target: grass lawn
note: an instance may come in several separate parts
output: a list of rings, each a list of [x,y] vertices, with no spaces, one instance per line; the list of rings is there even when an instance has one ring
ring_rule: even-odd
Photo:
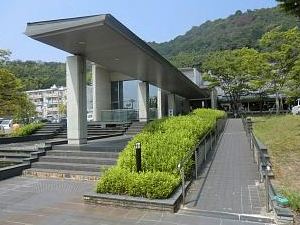
[[[283,195],[289,198],[292,208],[297,211],[300,211],[300,116],[286,115],[285,116],[259,117],[253,117],[252,120],[254,122],[253,129],[256,136],[267,146],[275,174],[275,180],[274,182]]]

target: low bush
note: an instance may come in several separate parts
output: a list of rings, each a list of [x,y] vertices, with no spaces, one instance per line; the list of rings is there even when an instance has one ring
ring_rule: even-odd
[[[36,130],[41,128],[44,125],[41,123],[31,123],[33,124],[28,124],[24,126],[18,130],[13,132],[11,136],[13,137],[17,137],[29,135],[33,134]]]
[[[108,189],[110,194],[126,194],[132,196],[137,196],[144,197],[152,199],[159,198],[167,198],[172,191],[177,187],[180,180],[178,176],[164,172],[140,172],[142,173],[130,172],[129,170],[123,169],[119,167],[114,167],[104,172],[101,182],[98,182],[96,186],[96,192],[101,193],[106,193]]]
[[[201,109],[193,111],[190,115],[170,117],[154,121],[150,123],[134,138],[130,141],[119,157],[116,167],[106,171],[96,185],[96,193],[127,194],[133,196],[140,196],[150,198],[167,198],[180,183],[180,175],[177,166],[181,159],[185,158],[205,134],[216,125],[216,119],[227,116],[222,111],[214,110]],[[135,143],[140,142],[142,146],[142,173],[136,173],[135,144]],[[187,176],[192,167],[193,159],[185,162],[185,171]]]
[[[194,110],[193,110],[192,114],[195,115],[205,118],[205,117],[209,117],[218,119],[225,118],[226,116],[226,112],[221,110],[207,109],[196,109]]]

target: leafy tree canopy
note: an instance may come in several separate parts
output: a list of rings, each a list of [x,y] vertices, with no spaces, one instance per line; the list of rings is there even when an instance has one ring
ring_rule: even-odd
[[[12,73],[5,68],[8,62],[10,54],[9,50],[0,50],[0,117],[4,117],[13,118],[18,122],[28,122],[28,119],[36,114],[34,105],[28,98],[28,97],[24,91],[24,87],[21,80],[19,79]]]
[[[299,80],[300,52],[300,30],[296,27],[291,29],[287,31],[281,31],[281,27],[278,27],[265,34],[260,41],[260,45],[264,53],[267,58],[271,68],[268,78],[270,81],[273,91],[276,95],[285,94],[291,98],[296,98],[300,96],[299,87],[300,82]]]
[[[275,0],[280,3],[279,4],[280,8],[284,9],[285,11],[298,17],[300,17],[300,4],[299,0]]]
[[[210,72],[204,75],[204,80],[209,81],[212,87],[220,87],[229,97],[231,101],[233,111],[238,109],[238,105],[241,96],[248,94],[251,89],[250,86],[250,81],[253,75],[259,74],[263,68],[263,66],[267,65],[260,56],[258,51],[253,49],[243,48],[242,49],[232,50],[227,50],[213,53],[203,64],[203,69]]]

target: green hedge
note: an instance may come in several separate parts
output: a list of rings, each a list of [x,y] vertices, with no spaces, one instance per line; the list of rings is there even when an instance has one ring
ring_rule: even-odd
[[[11,136],[14,137],[18,137],[23,136],[30,135],[36,131],[36,130],[41,128],[44,125],[41,123],[31,123],[33,124],[28,124],[22,127],[17,131],[14,131]]]
[[[226,112],[221,110],[207,109],[195,109],[191,114],[206,118],[209,117],[215,118],[218,119],[225,118],[227,116]]]
[[[205,134],[210,129],[215,126],[215,120],[209,119],[204,119],[194,116],[187,116],[169,117],[169,118],[152,122],[145,128],[143,132],[130,141],[124,151],[122,152],[117,165],[122,168],[131,171],[136,171],[135,152],[135,143],[140,142],[142,146],[142,171],[159,171],[163,172],[176,173],[178,172],[177,167],[178,162],[190,151]],[[191,166],[191,161],[189,165],[185,165],[189,167]]]
[[[214,110],[198,109],[186,116],[182,116],[170,117],[154,121],[150,123],[134,138],[127,145],[120,155],[116,166],[104,172],[103,176],[97,183],[95,192],[100,193],[125,194],[133,196],[138,196],[150,198],[167,198],[180,183],[180,175],[177,166],[181,159],[187,156],[187,155],[207,132],[216,125],[216,119],[227,116],[222,111]],[[140,142],[142,146],[142,172],[136,174],[135,143]],[[185,164],[187,173],[192,168],[193,163],[192,159]]]
[[[160,198],[167,198],[172,191],[177,187],[180,181],[179,177],[173,174],[165,172],[140,172],[142,173],[130,172],[129,170],[123,169],[119,167],[115,167],[105,172],[104,172],[103,176],[96,186],[96,191],[100,193],[104,193],[108,192],[112,194],[127,194],[131,196],[139,196],[146,197],[151,199]]]

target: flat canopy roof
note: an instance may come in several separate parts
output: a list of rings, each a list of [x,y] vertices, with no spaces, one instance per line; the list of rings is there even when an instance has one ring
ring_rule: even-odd
[[[200,88],[186,77],[186,76],[147,44],[117,20],[111,14],[98,15],[65,19],[28,23],[25,34],[34,39],[75,55],[82,55],[88,60],[105,67],[108,71],[121,73],[141,81],[147,81],[151,84],[173,93],[189,99],[195,99],[207,97],[209,92]]]

